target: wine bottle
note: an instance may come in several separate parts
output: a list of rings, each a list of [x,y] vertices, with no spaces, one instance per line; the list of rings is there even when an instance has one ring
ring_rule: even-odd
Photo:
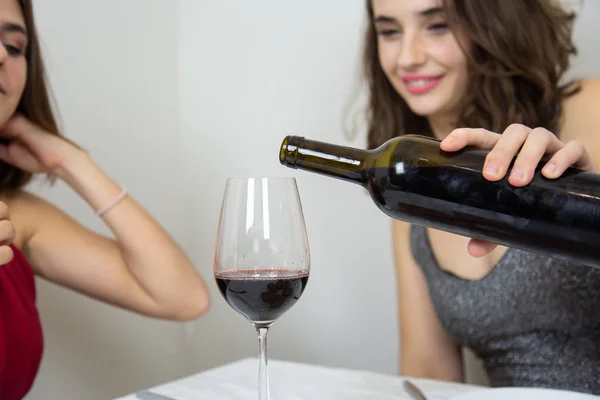
[[[469,237],[487,240],[497,244],[564,259],[576,264],[600,268],[600,175],[571,167],[558,179],[548,179],[541,174],[542,162],[537,166],[533,180],[525,187],[515,187],[505,178],[498,181],[489,181],[481,174],[487,151],[466,148],[456,152],[441,151],[439,140],[419,135],[405,135],[391,139],[376,149],[365,150],[306,139],[298,136],[287,136],[283,141],[279,155],[280,163],[291,168],[300,169],[358,184],[366,188],[375,204],[386,214],[392,218]]]

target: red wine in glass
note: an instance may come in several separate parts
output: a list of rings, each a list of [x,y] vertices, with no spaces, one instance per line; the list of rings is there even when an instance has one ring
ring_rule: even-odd
[[[308,280],[310,269],[309,247],[301,204],[295,178],[229,178],[226,183],[214,252],[213,271],[217,285],[224,298],[231,307],[248,319],[258,332],[259,346],[259,400],[269,400],[266,342],[268,329],[277,319],[290,310],[303,294]]]
[[[215,278],[221,294],[231,307],[243,315],[251,322],[258,325],[270,325],[295,304],[303,293],[308,280],[309,274],[301,270],[281,269],[251,269],[247,270],[232,270],[216,274]]]

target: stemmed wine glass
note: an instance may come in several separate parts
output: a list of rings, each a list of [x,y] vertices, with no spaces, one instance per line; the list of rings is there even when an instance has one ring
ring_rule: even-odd
[[[295,178],[227,178],[214,250],[213,271],[219,290],[229,305],[249,320],[257,331],[259,342],[259,400],[269,400],[266,341],[268,329],[278,318],[295,304],[302,294],[308,281],[310,266],[309,248],[302,208]]]

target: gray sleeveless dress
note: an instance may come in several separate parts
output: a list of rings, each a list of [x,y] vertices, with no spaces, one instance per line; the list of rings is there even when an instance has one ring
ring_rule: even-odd
[[[430,296],[439,319],[449,335],[459,343],[472,349],[483,361],[492,386],[546,387],[600,394],[600,269],[579,266],[560,260],[511,248],[491,272],[483,278],[475,281],[462,279],[440,268],[435,258],[425,228],[413,225],[411,229],[411,244],[414,257],[426,276]]]

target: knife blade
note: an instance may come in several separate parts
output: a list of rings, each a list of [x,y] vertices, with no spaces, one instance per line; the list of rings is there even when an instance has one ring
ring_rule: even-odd
[[[408,380],[405,380],[403,383],[404,387],[415,400],[427,400],[427,399],[422,391]]]

